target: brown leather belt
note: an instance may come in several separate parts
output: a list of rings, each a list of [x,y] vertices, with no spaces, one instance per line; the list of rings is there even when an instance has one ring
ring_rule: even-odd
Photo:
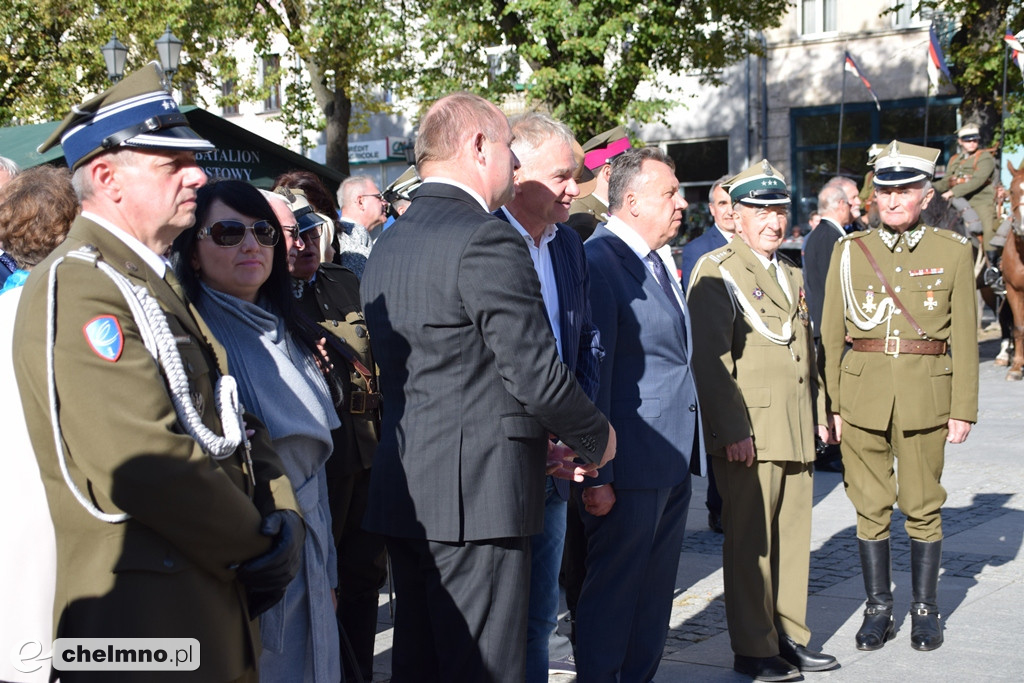
[[[892,336],[882,339],[852,339],[852,347],[853,351],[880,352],[890,355],[906,354],[929,355],[944,355],[948,347],[946,341],[933,341],[904,339]]]
[[[381,402],[381,397],[379,393],[370,393],[363,391],[355,390],[351,392],[349,408],[349,412],[354,415],[370,413],[379,409]]]

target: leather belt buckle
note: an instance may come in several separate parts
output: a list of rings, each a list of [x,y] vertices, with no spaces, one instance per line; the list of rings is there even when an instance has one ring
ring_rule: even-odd
[[[898,357],[900,350],[900,338],[889,335],[887,335],[884,340],[884,347],[883,352],[887,355]]]
[[[353,391],[350,396],[349,412],[352,414],[365,414],[367,407],[367,392],[361,391]]]

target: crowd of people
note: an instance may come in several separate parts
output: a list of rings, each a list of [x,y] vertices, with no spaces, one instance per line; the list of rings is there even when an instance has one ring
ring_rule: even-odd
[[[203,650],[196,681],[372,681],[379,592],[390,573],[396,595],[392,681],[546,681],[550,672],[573,672],[583,681],[651,681],[663,655],[694,476],[708,476],[708,525],[722,534],[727,622],[736,671],[758,681],[783,681],[840,666],[834,656],[811,649],[807,610],[813,479],[820,444],[838,444],[847,492],[854,507],[867,598],[856,647],[876,651],[893,636],[890,518],[898,503],[911,541],[911,647],[931,651],[944,642],[935,589],[941,562],[944,443],[963,443],[977,418],[978,368],[974,265],[968,238],[921,220],[936,192],[966,192],[932,184],[939,150],[894,141],[874,151],[869,211],[852,179],[836,177],[819,191],[817,226],[805,237],[803,270],[779,255],[792,209],[787,179],[766,159],[714,182],[708,197],[715,226],[685,246],[680,273],[669,250],[687,210],[672,159],[655,147],[634,149],[621,127],[579,143],[567,126],[539,112],[508,119],[493,103],[459,92],[435,101],[419,123],[415,169],[382,193],[370,176],[351,176],[334,195],[311,173],[292,170],[265,191],[238,180],[209,180],[194,157],[214,146],[191,130],[151,64],[72,110],[42,148],[62,145],[68,169],[3,166],[0,193],[1,294],[0,372],[18,405],[1,415],[11,466],[1,497],[3,545],[24,551],[2,570],[0,648],[21,654],[0,664],[0,681],[50,680],[49,643],[55,638],[197,638]],[[64,681],[147,680],[147,671],[54,671]],[[561,587],[571,610],[571,636],[556,629]]]

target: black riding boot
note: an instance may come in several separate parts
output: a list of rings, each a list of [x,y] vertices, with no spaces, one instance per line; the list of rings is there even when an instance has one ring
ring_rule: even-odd
[[[858,539],[863,576],[867,598],[863,623],[856,635],[856,649],[871,651],[880,649],[893,633],[893,596],[891,588],[890,551],[890,539],[881,540],[870,540]]]
[[[937,604],[937,589],[938,575],[941,562],[941,541],[927,542],[911,539],[912,596],[911,615],[912,624],[911,635],[912,647],[917,650],[926,651],[937,649],[943,642],[943,636]]]

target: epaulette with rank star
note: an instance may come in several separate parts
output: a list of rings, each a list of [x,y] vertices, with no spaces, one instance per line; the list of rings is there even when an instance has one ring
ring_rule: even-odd
[[[731,247],[727,246],[706,255],[709,259],[719,264],[723,262],[735,253]]]
[[[849,233],[841,237],[839,241],[858,239],[865,237],[871,234],[875,230],[870,228],[865,230],[860,230]]]
[[[946,229],[942,229],[937,227],[931,227],[930,230],[935,233],[940,234],[947,237],[947,238],[960,243],[965,244],[969,243],[969,239],[962,235],[954,231]]]

